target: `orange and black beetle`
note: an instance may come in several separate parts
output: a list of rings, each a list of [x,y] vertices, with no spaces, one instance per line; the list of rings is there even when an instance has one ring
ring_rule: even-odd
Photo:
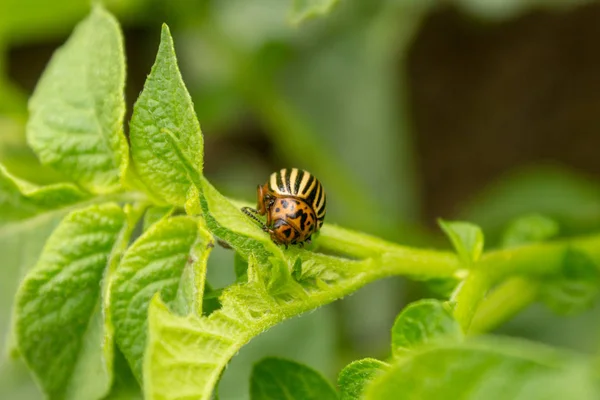
[[[303,245],[305,241],[310,243],[311,235],[320,229],[325,218],[326,196],[321,183],[307,171],[291,168],[293,169],[283,169],[272,174],[266,184],[257,186],[258,205],[256,210],[245,206],[242,211],[261,225],[264,231],[269,233],[271,238],[275,243],[284,245],[295,244]],[[266,215],[266,225],[255,214]]]

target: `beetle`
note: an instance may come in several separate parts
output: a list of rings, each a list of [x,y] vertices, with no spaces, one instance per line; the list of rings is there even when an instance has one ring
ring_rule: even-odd
[[[285,169],[285,168],[271,174],[268,181],[264,184],[257,187],[257,208],[243,207],[241,211],[260,224],[263,230],[268,233],[275,243],[285,245],[296,244],[303,246],[305,242],[310,243],[312,234],[318,232],[323,225],[326,209],[326,194],[319,180],[307,171],[295,168]],[[261,221],[257,215],[266,215],[266,224]]]

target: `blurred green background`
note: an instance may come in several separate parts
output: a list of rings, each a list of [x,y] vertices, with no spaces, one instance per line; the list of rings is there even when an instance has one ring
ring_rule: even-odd
[[[600,229],[600,3],[582,0],[340,0],[329,13],[295,24],[292,0],[105,0],[105,4],[123,24],[128,65],[127,97],[129,114],[153,62],[163,21],[172,29],[183,77],[193,98],[205,138],[205,174],[225,195],[254,201],[255,189],[275,169],[294,166],[310,170],[323,182],[328,194],[328,221],[410,245],[447,247],[434,222],[438,217],[470,220],[484,227],[487,249],[494,248],[510,220],[535,211],[559,221],[562,236],[584,234]],[[389,354],[389,332],[395,316],[404,305],[418,298],[435,295],[426,284],[399,279],[390,279],[367,286],[352,296],[270,330],[245,347],[226,370],[219,391],[222,399],[246,399],[251,364],[264,356],[277,355],[304,362],[331,378],[349,361],[366,356],[384,358]],[[61,175],[40,166],[25,142],[26,102],[53,51],[65,41],[75,24],[89,12],[89,1],[0,0],[0,160],[12,173],[38,184],[60,181]],[[555,316],[541,306],[533,305],[498,331],[584,352],[597,350],[600,321],[599,304],[591,311],[569,318]],[[9,236],[0,226],[0,253],[4,260],[0,276],[0,335],[8,329],[12,295],[23,272],[33,265],[44,241],[59,219],[13,224]],[[0,361],[0,399],[41,399],[22,366]],[[217,248],[209,261],[209,279],[213,286],[224,286],[234,281],[232,252]]]

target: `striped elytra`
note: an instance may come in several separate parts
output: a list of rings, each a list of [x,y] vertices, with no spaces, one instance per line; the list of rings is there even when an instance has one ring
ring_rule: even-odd
[[[321,184],[311,173],[295,168],[290,169],[282,169],[272,174],[264,185],[259,185],[257,189],[257,210],[245,206],[242,211],[259,223],[275,243],[287,245],[292,244],[302,245],[306,242],[310,242],[311,235],[320,229],[324,221],[326,210],[326,194]],[[254,214],[267,215],[266,225]]]

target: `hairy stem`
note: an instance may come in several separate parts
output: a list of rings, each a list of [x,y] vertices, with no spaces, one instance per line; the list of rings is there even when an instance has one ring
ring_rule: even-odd
[[[480,303],[484,298],[488,289],[490,284],[489,277],[483,272],[479,270],[475,270],[470,272],[468,276],[461,282],[451,297],[451,301],[455,303],[454,316],[466,334],[469,330],[472,319]]]
[[[482,301],[473,318],[470,326],[469,333],[474,334],[490,331],[509,319],[536,300],[539,288],[539,282],[519,276],[515,276],[508,279],[500,285],[494,290]]]

